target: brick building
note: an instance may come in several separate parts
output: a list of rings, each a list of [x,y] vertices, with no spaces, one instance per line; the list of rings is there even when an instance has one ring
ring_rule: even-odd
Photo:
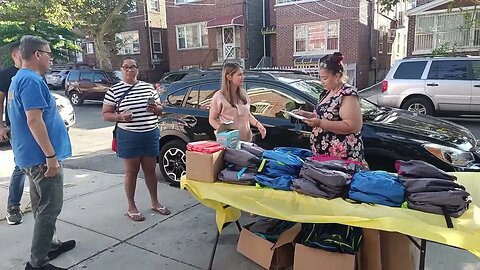
[[[353,83],[359,88],[363,88],[382,79],[383,75],[388,71],[394,58],[402,58],[405,54],[405,48],[394,43],[396,38],[399,19],[411,5],[409,0],[401,1],[392,12],[382,13],[377,1],[357,0],[326,0],[322,1],[308,0],[270,0],[268,6],[269,19],[263,32],[266,36],[269,51],[267,55],[274,66],[289,66],[314,70],[318,70],[319,61],[326,55],[340,50],[345,56],[348,75]],[[406,32],[398,39],[397,43],[406,43]],[[392,48],[398,49],[394,55]]]
[[[262,26],[263,14],[262,1],[258,0],[171,0],[167,6],[169,62],[171,70],[192,67],[198,67],[207,68],[213,66],[220,66],[227,61],[237,62],[247,67],[255,67],[263,56],[263,40],[260,33]]]
[[[417,0],[417,6],[407,12],[409,26],[408,37],[407,54],[419,56],[431,54],[435,50],[452,53],[452,48],[456,55],[479,55],[480,49],[480,27],[472,19],[470,24],[465,18],[466,13],[472,15],[472,18],[478,18],[479,14],[474,8],[478,3],[474,1],[434,0]],[[477,14],[472,13],[477,12]]]
[[[166,13],[166,9],[165,0],[136,0],[136,7],[127,13],[127,20],[126,25],[122,31],[116,34],[116,39],[122,42],[115,53],[112,49],[110,53],[110,58],[113,69],[119,70],[121,59],[126,56],[131,56],[137,59],[139,66],[139,78],[144,81],[153,82],[158,81],[164,72],[168,70],[168,55]],[[93,42],[89,37],[85,37],[81,42],[82,50],[82,54],[77,54],[75,66],[79,67],[84,66],[96,67],[95,48]]]

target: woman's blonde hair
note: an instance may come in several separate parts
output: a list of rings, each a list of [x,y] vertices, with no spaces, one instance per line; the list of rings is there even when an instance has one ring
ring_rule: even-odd
[[[222,74],[222,78],[221,89],[222,93],[228,102],[234,107],[241,102],[245,105],[248,103],[247,93],[243,87],[239,86],[238,91],[234,91],[237,89],[233,89],[229,79],[228,80],[227,75],[233,76],[238,70],[243,69],[240,65],[233,63],[225,63],[223,67]]]

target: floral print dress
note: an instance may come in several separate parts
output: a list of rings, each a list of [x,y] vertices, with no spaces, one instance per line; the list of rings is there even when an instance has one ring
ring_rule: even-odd
[[[314,155],[327,155],[345,159],[352,159],[366,164],[364,157],[364,150],[363,143],[360,132],[357,134],[337,134],[318,127],[313,128],[310,140]],[[358,96],[356,89],[350,85],[344,84],[338,92],[323,103],[321,103],[329,93],[328,91],[324,91],[320,97],[319,102],[315,109],[315,114],[317,118],[326,119],[332,121],[341,121],[339,112],[343,96]]]

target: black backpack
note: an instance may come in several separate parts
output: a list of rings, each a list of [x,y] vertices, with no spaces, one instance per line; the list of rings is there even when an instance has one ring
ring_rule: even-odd
[[[306,246],[321,249],[332,252],[344,253],[353,255],[357,253],[360,247],[362,238],[362,229],[356,227],[345,225],[331,223],[319,224],[303,223],[301,231],[301,243]]]

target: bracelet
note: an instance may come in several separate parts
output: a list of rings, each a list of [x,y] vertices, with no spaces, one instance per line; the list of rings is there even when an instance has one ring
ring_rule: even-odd
[[[255,124],[255,128],[256,126],[258,129],[258,125],[259,121],[257,120]]]
[[[53,156],[46,156],[46,159],[50,159],[56,157],[56,154],[51,155]]]

